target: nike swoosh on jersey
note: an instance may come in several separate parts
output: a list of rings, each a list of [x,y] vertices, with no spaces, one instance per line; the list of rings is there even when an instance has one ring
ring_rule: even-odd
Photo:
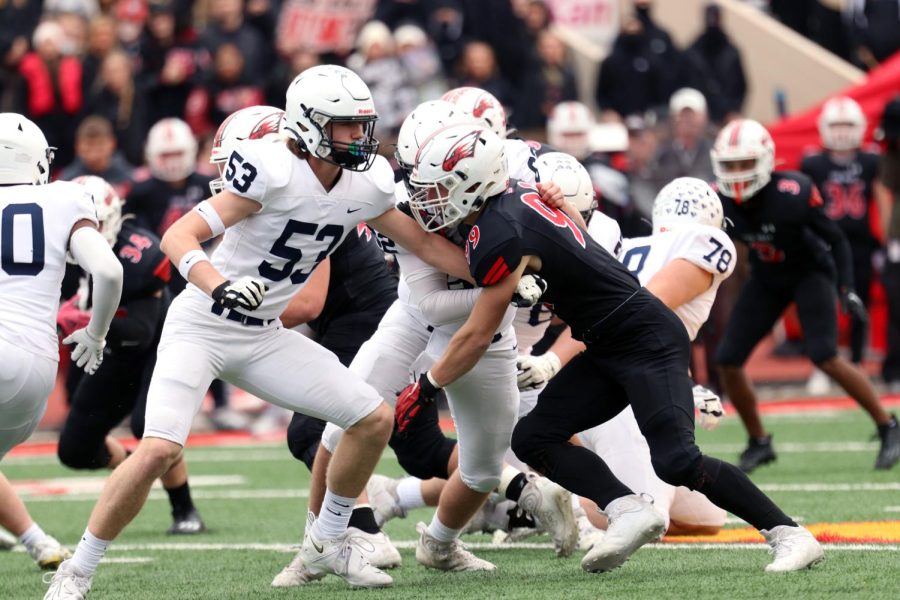
[[[361,210],[361,206],[360,208],[352,209],[347,208],[347,214],[350,214],[358,211]]]

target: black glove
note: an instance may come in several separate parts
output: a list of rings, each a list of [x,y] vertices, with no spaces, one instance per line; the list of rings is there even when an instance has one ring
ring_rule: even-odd
[[[840,292],[840,304],[843,313],[851,316],[852,318],[864,323],[868,323],[868,314],[865,306],[861,299],[852,288],[843,288]]]
[[[260,306],[268,287],[259,280],[249,277],[243,277],[234,282],[226,280],[212,291],[212,298],[222,306],[229,309],[240,308],[250,311],[254,310]]]

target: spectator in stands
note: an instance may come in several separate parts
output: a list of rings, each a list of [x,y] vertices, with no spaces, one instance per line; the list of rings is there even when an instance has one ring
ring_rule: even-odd
[[[372,21],[361,27],[356,41],[357,53],[348,59],[348,65],[356,71],[369,88],[379,115],[375,131],[377,137],[381,137],[395,135],[404,119],[415,107],[418,101],[418,93],[401,61],[396,57],[394,37],[391,31],[385,24],[378,21]]]
[[[713,181],[713,172],[710,158],[711,142],[707,135],[708,118],[706,102],[701,92],[691,88],[682,88],[672,95],[669,104],[669,111],[672,127],[672,137],[660,146],[651,169],[657,193],[664,186],[677,177],[695,177],[707,181]]]
[[[426,25],[426,32],[433,41],[438,51],[445,73],[449,74],[454,72],[454,68],[460,58],[465,41],[464,33],[464,17],[462,7],[459,0],[435,0]]]
[[[448,88],[443,74],[439,55],[423,30],[416,25],[407,24],[399,27],[394,31],[394,39],[396,46],[397,55],[418,92],[418,102],[440,97]]]
[[[242,0],[216,0],[209,3],[209,23],[201,35],[200,42],[215,56],[220,47],[228,43],[239,49],[243,59],[244,70],[251,81],[260,82],[270,70],[270,66],[265,61],[269,51],[263,38],[259,31],[245,23]]]
[[[466,43],[458,69],[460,86],[468,86],[481,88],[491,93],[505,106],[510,106],[513,94],[512,87],[506,78],[500,73],[493,48],[485,42],[475,42]]]
[[[137,85],[132,70],[132,61],[124,51],[115,50],[106,57],[102,64],[100,74],[90,95],[88,103],[93,113],[104,116],[113,124],[118,146],[131,164],[141,164],[143,160],[143,149],[144,137],[147,131],[146,106],[145,96]]]
[[[8,110],[13,103],[12,94],[20,62],[28,52],[30,47],[30,40],[41,16],[42,6],[37,2],[3,2],[0,6],[0,56],[3,60],[0,64],[0,92],[3,96],[2,105],[4,110]]]
[[[80,113],[83,105],[82,84],[82,67],[78,58],[61,54],[66,36],[57,22],[49,20],[40,24],[35,30],[33,37],[34,50],[26,54],[18,67],[23,81],[23,113],[37,124],[46,135],[49,145],[56,147],[58,164],[63,165],[71,161],[73,155],[72,148],[76,118]]]
[[[523,85],[514,106],[513,119],[517,127],[522,129],[543,128],[554,107],[560,102],[578,99],[574,70],[569,59],[566,46],[556,34],[549,30],[543,30],[538,33],[537,42],[537,62],[530,71],[532,75],[523,81]]]
[[[717,4],[709,4],[704,8],[705,30],[684,53],[680,79],[687,85],[702,92],[708,104],[708,111],[711,118],[715,123],[721,123],[740,113],[746,96],[747,86],[739,50],[731,42],[722,27],[721,10]]]
[[[627,15],[623,21],[620,33],[615,40],[611,53],[601,62],[595,100],[602,110],[612,112],[620,119],[627,115],[643,113],[664,103],[667,97],[664,92],[665,88],[665,80],[662,70],[662,66],[650,49],[647,35],[640,20],[635,15]]]
[[[653,205],[657,191],[653,168],[653,159],[656,154],[659,144],[658,136],[654,128],[643,116],[631,115],[625,119],[624,123],[628,132],[628,157],[629,190],[637,213],[646,219],[650,219]],[[649,231],[645,233],[640,233],[635,235],[648,235]]]
[[[281,60],[274,68],[266,86],[266,104],[277,107],[284,105],[287,89],[295,77],[306,69],[320,64],[320,56],[314,52],[300,49],[291,50],[286,60]]]
[[[540,33],[547,29],[552,21],[552,15],[549,8],[544,0],[528,0],[524,5],[520,17],[523,21],[527,31],[532,39],[538,39]]]
[[[403,24],[415,24],[421,28],[425,27],[429,19],[429,14],[434,3],[428,0],[378,0],[373,19],[384,23],[393,29]]]
[[[118,40],[116,32],[116,22],[112,17],[101,15],[96,17],[90,22],[87,45],[87,51],[83,59],[83,87],[85,98],[89,95],[98,77],[103,61],[118,45]]]
[[[117,143],[112,124],[107,118],[95,115],[86,117],[79,125],[75,137],[75,145],[76,159],[60,173],[60,179],[68,181],[80,176],[87,175],[98,176],[109,182],[122,198],[127,197],[134,168],[116,147]]]
[[[240,48],[230,42],[219,46],[214,55],[213,72],[208,75],[204,83],[193,90],[188,100],[185,113],[187,120],[195,134],[202,135],[215,130],[230,114],[246,107],[263,104],[265,96],[263,87],[254,82],[258,79],[249,73]]]
[[[132,57],[138,56],[139,46],[141,37],[148,14],[148,8],[145,0],[119,0],[115,6],[115,14],[117,25],[117,34],[121,47]]]
[[[677,88],[678,78],[679,52],[675,47],[668,32],[657,24],[651,17],[652,0],[634,0],[634,7],[636,16],[642,23],[650,52],[657,58],[657,62],[661,65],[664,80],[663,89],[665,96],[669,96]]]
[[[188,97],[196,83],[200,72],[209,66],[210,58],[205,48],[201,47],[186,34],[179,35],[176,28],[175,6],[172,2],[160,1],[150,5],[150,14],[145,32],[142,38],[140,50],[142,65],[141,77],[148,96],[150,111],[147,119],[154,123],[166,117],[183,117]]]
[[[852,60],[865,69],[870,70],[900,49],[900,3],[896,0],[847,0],[845,14],[847,20]]]
[[[888,310],[887,351],[882,368],[882,377],[891,393],[900,393],[900,205],[900,142],[900,95],[886,105],[876,136],[880,138],[885,148],[879,167],[878,178],[875,183],[875,196],[878,203],[882,227],[886,241],[886,259],[882,276],[882,280],[887,297]]]

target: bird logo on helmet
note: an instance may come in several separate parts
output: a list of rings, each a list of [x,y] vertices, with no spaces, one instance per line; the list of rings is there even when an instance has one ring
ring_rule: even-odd
[[[269,106],[252,106],[240,110],[233,113],[223,121],[216,133],[210,155],[210,163],[216,166],[220,176],[209,183],[213,195],[223,190],[225,186],[223,175],[225,165],[238,142],[249,139],[262,139],[271,137],[272,141],[277,141],[281,139],[279,134],[284,115],[284,110]]]

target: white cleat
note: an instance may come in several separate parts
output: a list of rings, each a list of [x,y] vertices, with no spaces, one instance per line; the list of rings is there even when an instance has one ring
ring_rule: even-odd
[[[371,565],[366,558],[366,553],[360,545],[360,539],[348,530],[335,539],[318,540],[311,528],[307,532],[299,555],[307,571],[314,576],[334,574],[345,580],[351,587],[368,588],[390,587],[393,582],[391,577],[379,569]]]
[[[371,565],[380,569],[390,569],[399,567],[401,563],[401,555],[385,533],[381,531],[375,534],[365,532],[355,527],[348,527],[349,535],[353,537],[358,547]]]
[[[662,516],[653,508],[652,503],[638,495],[628,495],[611,501],[605,511],[609,521],[609,527],[601,542],[594,545],[581,561],[582,568],[589,572],[607,572],[619,567],[639,548],[649,542],[657,539],[665,532],[665,522]]]
[[[313,574],[306,567],[303,561],[302,552],[299,550],[290,563],[275,577],[271,583],[272,587],[295,587],[319,580],[325,577],[325,573]],[[305,543],[316,517],[310,510],[307,514],[306,526],[303,538]]]
[[[33,547],[28,549],[29,553],[40,568],[50,570],[58,568],[63,561],[71,557],[71,552],[54,538],[48,535],[36,543]]]
[[[597,528],[591,523],[582,507],[579,506],[573,510],[576,518],[576,524],[578,528],[578,550],[587,551],[601,542],[605,534],[605,530]]]
[[[566,557],[572,554],[577,545],[578,539],[578,531],[571,503],[571,494],[562,487],[546,478],[533,473],[527,473],[527,482],[518,501],[518,506],[531,514],[552,537],[556,554],[561,557]]]
[[[764,568],[766,572],[785,572],[796,571],[808,568],[824,560],[824,552],[820,544],[808,530],[799,526],[777,526],[768,531],[761,529],[761,533],[771,547],[770,553],[774,555],[774,560]]]
[[[78,572],[68,559],[58,566],[59,567],[53,576],[48,590],[44,597],[44,600],[84,600],[91,588],[92,575],[84,575]]]
[[[401,507],[397,489],[399,481],[379,474],[373,474],[367,483],[366,490],[369,499],[369,503],[374,512],[376,524],[381,528],[388,521],[394,518],[405,518],[407,514],[406,508]]]
[[[416,558],[419,563],[427,567],[445,571],[494,571],[496,568],[494,564],[479,558],[467,550],[459,539],[448,542],[440,542],[427,533],[427,525],[420,521],[415,527],[420,536],[416,548]]]

